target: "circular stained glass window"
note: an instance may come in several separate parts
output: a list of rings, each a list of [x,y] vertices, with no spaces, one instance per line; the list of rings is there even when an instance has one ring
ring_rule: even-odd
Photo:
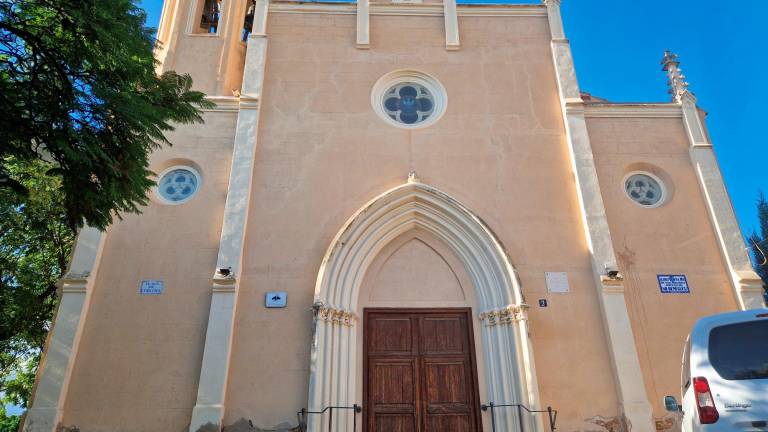
[[[446,111],[447,103],[447,97],[446,90],[438,80],[422,72],[411,70],[396,70],[381,77],[375,84],[372,90],[371,97],[372,106],[377,115],[392,126],[404,129],[419,129],[427,127],[437,122]]]
[[[383,99],[385,111],[389,117],[398,122],[408,125],[412,125],[420,123],[428,119],[433,112],[435,107],[434,98],[432,94],[425,86],[415,83],[405,82],[390,87],[385,93]]]
[[[665,194],[663,184],[654,176],[644,173],[635,173],[627,177],[625,181],[625,191],[628,197],[640,205],[646,207],[655,207],[661,205]]]
[[[161,198],[165,201],[172,204],[180,204],[187,201],[192,198],[199,188],[200,182],[199,176],[194,169],[187,167],[175,167],[168,170],[161,175],[157,187],[157,191]]]

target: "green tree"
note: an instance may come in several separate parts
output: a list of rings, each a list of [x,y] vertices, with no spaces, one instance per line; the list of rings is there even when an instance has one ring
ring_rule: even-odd
[[[10,156],[19,161],[45,160],[53,164],[47,174],[59,177],[69,226],[75,229],[87,224],[103,229],[122,213],[138,212],[147,202],[146,193],[153,184],[149,177],[148,156],[151,151],[166,143],[165,133],[172,130],[174,123],[202,122],[200,108],[211,106],[202,93],[193,90],[190,76],[167,72],[157,76],[153,50],[155,45],[154,30],[145,26],[146,13],[135,4],[137,0],[0,0],[0,187],[22,195],[27,193],[25,186],[12,177],[8,164]]]
[[[0,405],[0,432],[17,432],[18,428],[19,428],[20,418],[19,416],[8,415],[6,409],[3,405]]]
[[[59,177],[47,175],[52,165],[43,161],[19,161],[9,158],[4,161],[9,176],[28,192],[24,195],[0,188],[0,311],[0,391],[3,395],[0,405],[12,404],[24,407],[29,400],[37,364],[45,342],[52,315],[57,303],[57,283],[66,267],[74,236],[69,224]],[[14,421],[0,411],[0,425]]]
[[[58,299],[56,283],[65,270],[76,230],[86,224],[103,229],[123,213],[138,212],[147,202],[147,192],[153,184],[148,162],[150,152],[169,143],[165,137],[175,124],[202,122],[201,109],[213,106],[202,93],[193,90],[191,77],[170,72],[156,74],[154,29],[145,27],[146,15],[133,0],[0,0],[0,431],[11,430],[19,419],[7,414],[4,404],[27,406],[38,362]]]
[[[768,201],[762,192],[757,201],[757,205],[759,225],[758,230],[755,230],[749,238],[749,242],[755,270],[762,279],[766,290],[766,297],[768,300]]]

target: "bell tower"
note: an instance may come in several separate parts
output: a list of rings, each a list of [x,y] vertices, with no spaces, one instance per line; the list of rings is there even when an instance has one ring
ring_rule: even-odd
[[[157,32],[158,44],[155,55],[159,62],[158,72],[169,70],[190,74],[194,81],[195,88],[211,96],[229,96],[240,91],[243,75],[247,38],[252,28],[255,5],[255,0],[169,0],[164,3],[160,24]]]

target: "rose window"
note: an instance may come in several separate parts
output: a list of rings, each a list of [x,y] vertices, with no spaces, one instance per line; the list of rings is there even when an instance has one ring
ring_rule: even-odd
[[[642,206],[651,207],[658,205],[661,201],[664,193],[662,186],[659,181],[646,174],[633,174],[625,182],[625,190],[628,196],[634,201]]]
[[[198,188],[199,182],[197,174],[191,170],[186,168],[177,168],[169,171],[162,176],[158,184],[158,193],[164,199],[172,203],[180,203],[189,199],[194,195]]]
[[[400,83],[390,88],[384,95],[383,99],[385,112],[389,117],[398,122],[403,124],[412,125],[420,123],[428,119],[433,112],[435,107],[434,99],[432,94],[427,88],[421,85],[413,83]]]

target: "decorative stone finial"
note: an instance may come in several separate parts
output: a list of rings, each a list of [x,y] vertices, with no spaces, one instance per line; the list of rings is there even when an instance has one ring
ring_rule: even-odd
[[[407,183],[411,184],[414,183],[418,183],[421,181],[420,180],[416,172],[417,171],[410,171],[408,175]]]
[[[661,62],[664,71],[666,71],[669,79],[668,84],[670,88],[669,92],[675,102],[681,102],[683,97],[688,91],[689,84],[685,81],[685,77],[682,73],[682,69],[679,68],[680,63],[677,55],[667,50]]]

